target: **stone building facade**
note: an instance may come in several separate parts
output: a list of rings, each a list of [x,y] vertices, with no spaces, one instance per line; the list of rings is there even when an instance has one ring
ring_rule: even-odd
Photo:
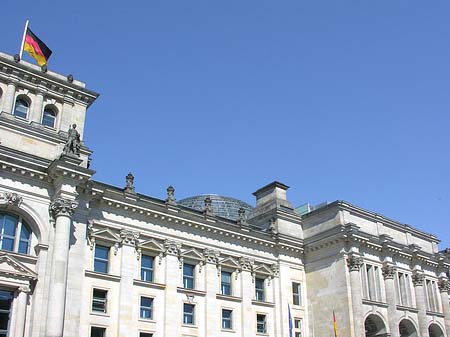
[[[0,336],[35,337],[123,337],[163,337],[290,336],[320,337],[333,335],[333,311],[336,316],[340,336],[412,336],[441,337],[450,334],[449,284],[448,280],[449,254],[439,253],[437,237],[339,200],[301,215],[287,199],[287,186],[278,182],[270,183],[253,193],[256,199],[254,207],[232,198],[205,196],[199,206],[198,197],[177,201],[174,187],[169,186],[164,200],[141,194],[136,191],[132,174],[127,175],[124,187],[116,187],[93,180],[94,171],[89,168],[91,151],[82,140],[86,111],[98,96],[79,81],[50,71],[44,72],[38,67],[5,54],[0,54]]]

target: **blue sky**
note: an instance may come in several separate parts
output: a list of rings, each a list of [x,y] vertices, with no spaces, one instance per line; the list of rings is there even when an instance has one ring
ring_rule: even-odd
[[[177,199],[204,193],[214,193],[235,197],[254,204],[252,192],[273,180],[278,180],[290,186],[288,197],[294,205],[342,199],[437,235],[443,240],[441,248],[450,247],[450,160],[449,156],[450,66],[450,2],[402,0],[352,1],[341,0],[295,1],[236,0],[222,1],[47,1],[21,1],[3,0],[0,27],[3,32],[0,50],[12,54],[17,53],[25,20],[31,19],[30,27],[54,51],[49,63],[49,69],[65,74],[71,73],[101,95],[88,112],[85,141],[94,152],[92,167],[97,180],[121,186],[128,171],[133,171],[137,191],[164,199],[167,185],[174,185]]]

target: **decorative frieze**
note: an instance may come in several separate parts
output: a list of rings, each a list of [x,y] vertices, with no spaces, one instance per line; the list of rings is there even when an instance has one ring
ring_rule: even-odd
[[[121,243],[127,245],[133,246],[137,246],[140,234],[139,232],[123,229],[120,232]]]
[[[423,273],[416,271],[415,270],[412,276],[412,280],[413,284],[415,287],[419,286],[423,286],[424,281],[425,279],[425,275]]]
[[[164,250],[164,254],[179,256],[180,254],[181,247],[181,243],[175,240],[170,239],[166,239],[163,244]]]
[[[219,261],[220,251],[207,248],[203,250],[204,262],[204,263],[208,263],[218,265]]]
[[[250,271],[250,273],[253,269],[254,263],[254,259],[246,257],[241,257],[239,260],[239,262],[241,270],[246,271]]]
[[[385,280],[388,279],[393,279],[395,275],[396,271],[396,267],[392,265],[385,265],[382,269],[382,273]]]
[[[13,205],[19,207],[22,202],[22,197],[17,194],[18,193],[11,192],[7,192],[1,191],[0,194],[0,205]]]
[[[54,200],[51,203],[49,207],[49,211],[51,216],[55,218],[62,215],[71,217],[74,214],[75,210],[78,206],[78,201],[66,199],[64,198],[59,197]]]
[[[354,255],[351,256],[347,258],[347,262],[350,272],[357,271],[359,271],[361,267],[363,264],[363,260],[360,256]]]

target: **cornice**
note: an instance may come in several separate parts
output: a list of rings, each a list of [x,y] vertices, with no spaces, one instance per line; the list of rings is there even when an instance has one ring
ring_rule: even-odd
[[[87,106],[91,105],[99,95],[99,94],[89,90],[77,84],[82,82],[75,81],[75,83],[71,83],[63,80],[63,76],[52,72],[43,73],[39,68],[22,61],[17,63],[10,59],[8,55],[2,54],[0,56],[0,75],[7,80],[16,81],[17,85],[25,87],[30,87],[34,89],[39,86],[41,90],[44,89],[53,96],[61,98],[68,96],[78,102]]]

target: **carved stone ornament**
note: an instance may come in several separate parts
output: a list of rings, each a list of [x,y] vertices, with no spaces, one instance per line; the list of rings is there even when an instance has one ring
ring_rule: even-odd
[[[70,216],[72,216],[75,210],[78,206],[78,201],[66,199],[64,198],[59,197],[54,200],[51,203],[49,207],[49,211],[52,217],[55,218],[61,215]]]
[[[359,271],[361,267],[363,264],[363,259],[359,256],[353,255],[347,258],[347,262],[350,272],[357,271]]]
[[[204,200],[204,211],[203,211],[205,215],[213,215],[212,210],[212,201],[210,197],[208,195]]]
[[[423,286],[424,281],[425,279],[425,275],[423,273],[415,272],[414,272],[412,276],[412,281],[414,286]]]
[[[450,281],[447,279],[443,278],[441,279],[440,279],[438,283],[438,287],[441,293],[442,292],[447,292],[447,294],[450,290]]]
[[[0,205],[14,205],[18,207],[19,207],[22,202],[22,197],[17,194],[18,193],[8,192],[2,192],[4,191],[0,192]]]
[[[175,191],[174,187],[171,184],[167,189],[167,194],[166,203],[169,204],[176,204],[176,201],[174,193]]]
[[[134,177],[132,173],[130,171],[126,177],[126,181],[125,192],[130,193],[135,193],[134,181]]]
[[[164,249],[164,253],[166,254],[178,256],[180,255],[181,243],[177,241],[169,239],[168,239],[164,241],[163,245]]]
[[[206,248],[208,249],[203,249],[204,263],[208,263],[218,265],[219,261],[220,252],[216,250]]]
[[[272,237],[276,237],[278,234],[278,232],[276,228],[276,222],[275,218],[271,218],[270,221],[268,229],[268,231]]]
[[[273,271],[273,276],[278,276],[279,274],[279,265],[277,264],[272,264],[271,267],[272,273]]]
[[[73,123],[72,127],[69,128],[68,133],[68,138],[66,142],[65,146],[63,150],[63,153],[67,155],[73,155],[78,156],[80,155],[81,143],[80,135],[78,131],[76,129],[77,125]]]
[[[121,243],[124,244],[128,245],[135,246],[137,245],[140,234],[139,232],[123,229],[120,232]]]
[[[382,272],[384,279],[393,279],[395,275],[396,271],[396,270],[395,266],[390,265],[386,265],[382,268]]]
[[[241,257],[239,260],[239,265],[240,263],[241,270],[248,271],[253,271],[254,259],[246,257]]]
[[[248,226],[247,221],[247,219],[245,213],[245,208],[241,207],[238,210],[238,217],[237,221],[238,225],[243,226]]]
[[[28,285],[22,285],[24,286],[20,286],[18,289],[19,292],[28,293],[32,290],[31,289]]]

